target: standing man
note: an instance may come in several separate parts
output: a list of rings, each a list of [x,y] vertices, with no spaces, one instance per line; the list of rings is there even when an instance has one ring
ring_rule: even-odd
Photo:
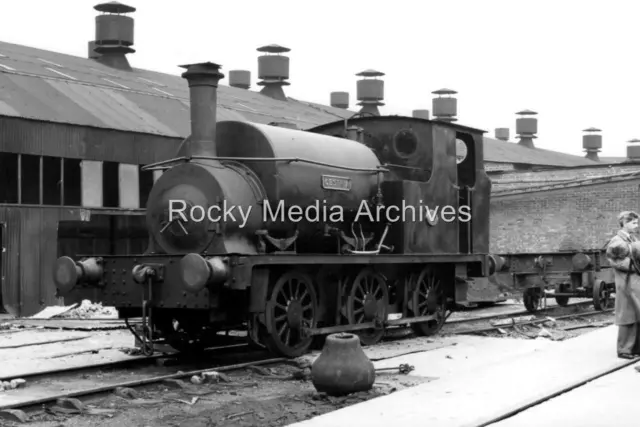
[[[634,235],[638,228],[639,215],[631,211],[624,211],[618,217],[618,221],[621,228],[608,244],[606,252],[606,256],[614,271],[616,292],[615,299],[615,323],[619,328],[617,343],[617,351],[618,357],[626,359],[633,359],[640,356],[640,273],[636,268],[636,264],[632,256],[631,243],[638,241]]]

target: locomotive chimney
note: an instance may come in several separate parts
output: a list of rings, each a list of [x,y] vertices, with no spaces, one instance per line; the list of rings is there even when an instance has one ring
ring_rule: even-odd
[[[520,140],[517,144],[530,148],[535,148],[533,140],[537,138],[536,134],[537,132],[537,118],[533,117],[524,117],[527,116],[534,116],[538,113],[530,110],[524,110],[516,113],[517,115],[524,116],[516,119],[516,132]]]
[[[250,89],[250,71],[242,70],[230,70],[229,73],[229,86],[239,88],[246,89]]]
[[[330,97],[330,106],[337,108],[348,109],[349,103],[349,92],[331,92]]]
[[[362,106],[360,113],[368,113],[377,116],[381,115],[378,109],[379,106],[384,106],[385,104],[381,102],[384,98],[384,81],[375,78],[386,75],[384,73],[369,69],[355,75],[363,77],[363,79],[357,81],[357,100],[361,102],[356,104]],[[366,79],[366,77],[371,77],[374,79]]]
[[[627,150],[627,162],[631,162],[635,163],[640,162],[640,139],[633,139],[628,141]]]
[[[419,109],[417,110],[413,110],[412,113],[412,117],[417,118],[419,118],[429,120],[430,112],[429,110],[423,109]]]
[[[457,121],[457,99],[451,95],[457,94],[456,91],[449,89],[441,89],[431,92],[439,97],[433,98],[432,105],[433,114],[436,120],[441,121],[452,122]],[[448,97],[442,97],[448,95]]]
[[[509,139],[509,128],[496,128],[495,131],[495,139],[501,140],[504,141],[508,141]]]
[[[190,93],[191,133],[186,146],[186,156],[189,160],[193,156],[217,156],[216,142],[217,102],[217,93],[218,83],[224,76],[219,70],[221,66],[210,62],[179,66],[188,70],[180,75],[188,81]]]
[[[289,58],[278,54],[291,51],[291,49],[274,44],[258,48],[256,51],[268,53],[258,57],[258,77],[263,80],[257,83],[260,86],[264,86],[260,93],[278,100],[288,101],[283,90],[283,86],[291,85],[286,81],[289,77]]]
[[[598,155],[598,153],[602,147],[602,135],[595,134],[598,132],[601,132],[601,130],[593,127],[584,130],[585,134],[583,137],[583,149],[587,152],[585,158],[596,161],[600,161]]]
[[[134,19],[123,14],[137,11],[134,7],[115,2],[104,3],[96,5],[93,9],[106,14],[96,16],[95,38],[93,51],[91,41],[89,44],[89,57],[95,59],[99,62],[107,66],[123,70],[131,71],[131,67],[125,55],[136,51],[131,47],[134,42]]]

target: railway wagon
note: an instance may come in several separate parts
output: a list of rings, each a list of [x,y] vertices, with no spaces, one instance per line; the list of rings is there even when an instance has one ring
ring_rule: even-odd
[[[483,168],[483,131],[444,121],[434,121],[409,117],[359,117],[304,131],[240,121],[216,121],[217,83],[223,77],[218,64],[204,63],[183,66],[190,91],[191,134],[182,144],[175,159],[146,167],[165,170],[151,190],[145,211],[150,244],[144,254],[60,257],[52,267],[58,294],[68,303],[89,299],[118,308],[120,318],[143,317],[143,334],[139,337],[147,354],[156,343],[164,342],[183,352],[213,345],[220,331],[246,328],[250,342],[283,356],[296,357],[306,352],[318,337],[341,331],[354,331],[365,346],[379,342],[387,328],[410,327],[419,335],[435,334],[443,325],[448,313],[466,304],[469,286],[485,286],[496,265],[489,250],[489,207],[491,183]]]
[[[546,298],[554,298],[559,306],[566,306],[571,298],[592,298],[595,310],[603,310],[609,307],[615,290],[613,271],[606,258],[604,249],[593,249],[590,250],[530,253],[512,253],[495,255],[496,265],[494,277],[498,285],[511,289],[522,290],[524,307],[531,313],[546,307]]]

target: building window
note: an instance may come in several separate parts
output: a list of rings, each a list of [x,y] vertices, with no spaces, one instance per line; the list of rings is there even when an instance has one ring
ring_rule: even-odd
[[[119,206],[119,162],[103,162],[102,177],[103,207],[118,208]]]
[[[119,207],[129,209],[138,209],[140,206],[140,194],[139,169],[139,165],[121,163],[119,166]]]
[[[46,156],[42,156],[42,172],[43,178],[42,182],[43,188],[43,205],[62,205],[62,167],[61,158]]]
[[[139,184],[140,200],[139,204],[140,208],[146,208],[149,196],[155,181],[154,171],[143,171],[142,169],[143,165],[139,165]]]
[[[63,205],[68,206],[81,206],[82,202],[82,175],[81,160],[79,159],[63,158]]]
[[[40,198],[41,173],[40,164],[40,156],[24,154],[21,154],[21,203],[37,205],[41,203]]]
[[[19,190],[18,183],[18,154],[12,153],[0,152],[0,203],[18,203],[19,199],[18,194]]]
[[[81,164],[82,176],[82,206],[87,207],[103,207],[103,164],[99,161],[95,161],[83,160]]]

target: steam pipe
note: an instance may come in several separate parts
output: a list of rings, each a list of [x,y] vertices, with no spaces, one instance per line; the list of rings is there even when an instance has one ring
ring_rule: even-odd
[[[218,83],[224,76],[219,70],[221,66],[210,62],[179,66],[188,70],[181,75],[188,81],[190,93],[191,134],[186,143],[186,156],[188,160],[193,156],[208,156],[215,157],[217,153],[215,137],[217,120],[217,93]]]

